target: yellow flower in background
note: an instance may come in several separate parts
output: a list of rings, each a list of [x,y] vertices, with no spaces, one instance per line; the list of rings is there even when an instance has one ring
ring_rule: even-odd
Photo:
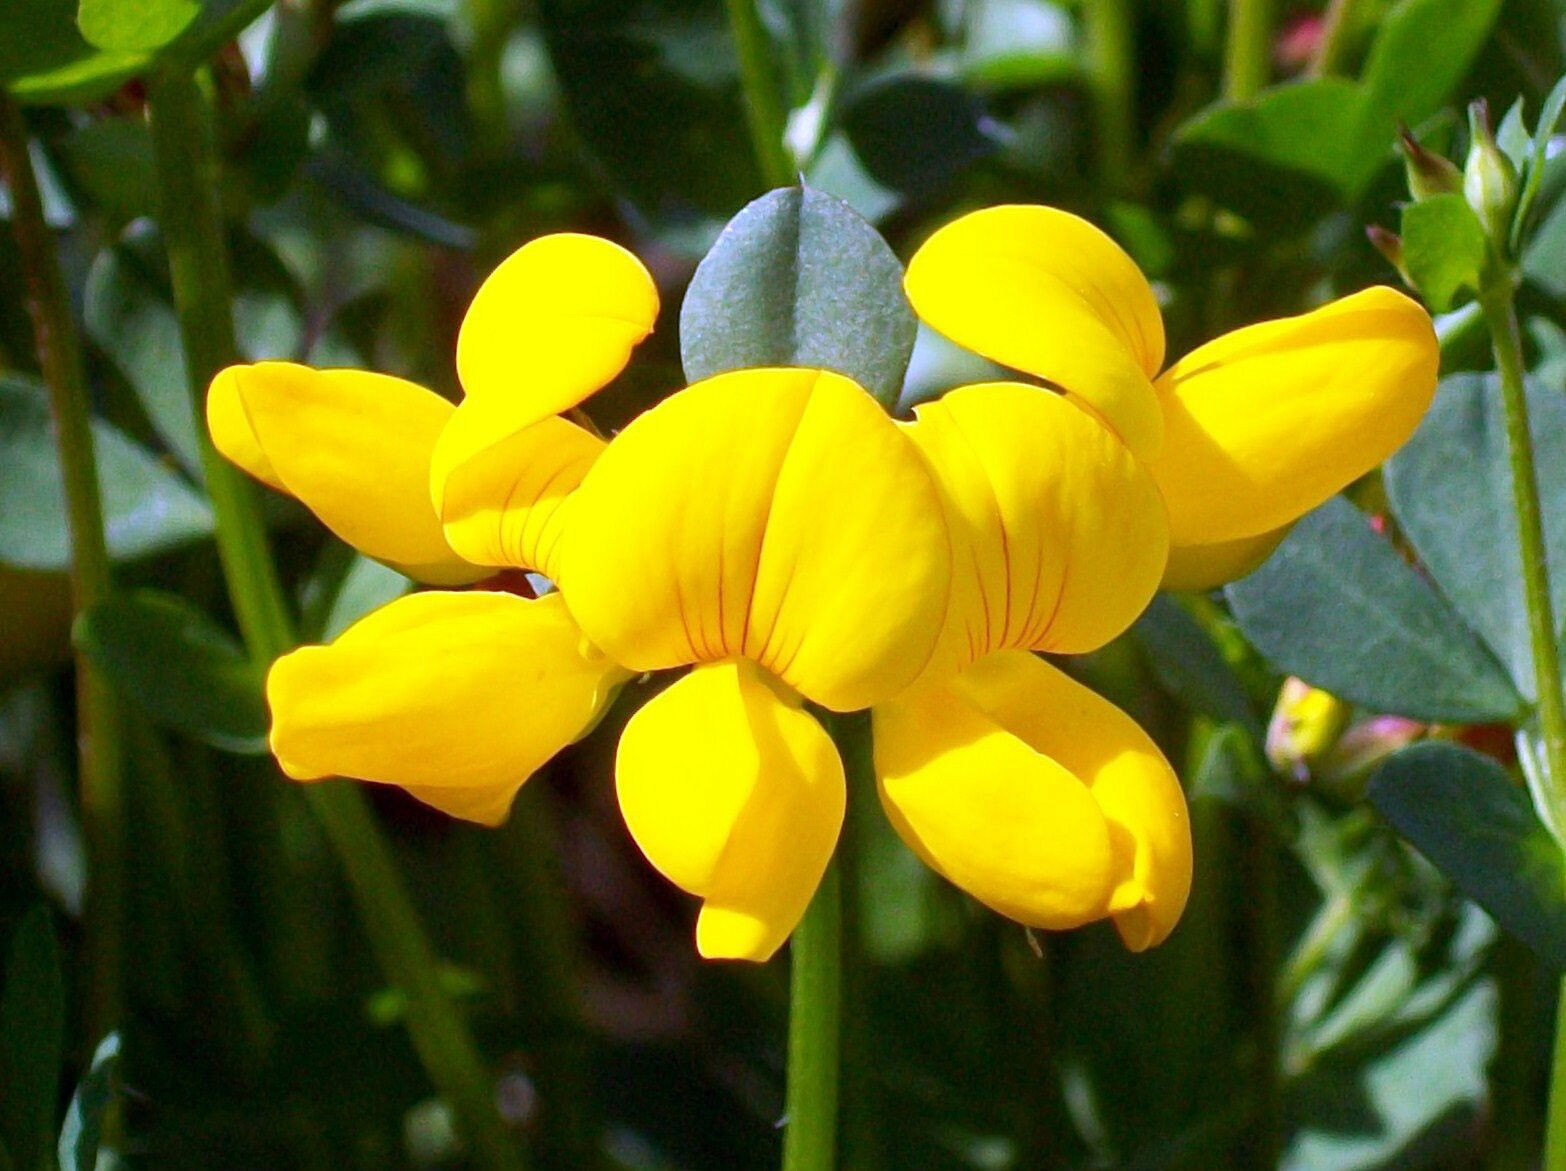
[[[695,665],[634,715],[621,734],[615,781],[627,827],[649,860],[674,883],[703,899],[696,942],[705,956],[764,960],[777,950],[800,919],[834,851],[846,804],[843,766],[829,735],[802,705],[807,700],[838,712],[865,708],[908,687],[930,664],[942,628],[951,574],[949,543],[936,486],[916,447],[865,391],[842,375],[808,369],[756,369],[718,375],[681,390],[634,421],[612,441],[573,496],[560,586],[584,632],[617,661],[639,671]]]
[[[1172,588],[1202,588],[1243,575],[1269,554],[1294,520],[1382,462],[1410,436],[1433,397],[1440,355],[1429,318],[1421,306],[1392,289],[1376,286],[1299,316],[1238,329],[1199,348],[1164,370],[1164,328],[1153,291],[1132,260],[1108,236],[1075,215],[1043,206],[1000,206],[972,213],[937,231],[915,254],[907,271],[906,290],[919,316],[941,333],[990,359],[1040,378],[1091,408],[1151,470],[1169,509],[1172,546],[1164,584]]]
[[[1113,705],[1029,652],[1083,653],[1101,647],[1135,621],[1158,587],[1170,544],[1167,513],[1153,478],[1125,444],[1076,403],[1018,383],[963,387],[919,408],[907,433],[925,456],[941,491],[954,556],[953,587],[937,656],[917,686],[873,708],[874,757],[881,802],[901,836],[928,865],[1000,913],[1031,926],[1061,930],[1111,916],[1128,947],[1138,951],[1165,939],[1183,909],[1191,882],[1191,841],[1183,794],[1173,771],[1148,736]]]
[[[431,585],[479,581],[508,566],[551,573],[566,500],[605,444],[558,415],[614,378],[655,323],[657,288],[637,259],[614,244],[584,235],[555,235],[534,240],[507,259],[480,287],[459,334],[458,368],[465,395],[459,406],[400,378],[351,370],[317,370],[278,361],[233,367],[218,374],[208,395],[208,426],[218,450],[260,480],[299,499],[346,543]],[[561,598],[477,591],[421,593],[392,602],[361,620],[329,646],[306,646],[277,660],[267,680],[272,750],[287,774],[302,781],[338,775],[397,785],[446,813],[494,825],[503,820],[521,783],[555,753],[591,728],[627,672],[584,637]]]

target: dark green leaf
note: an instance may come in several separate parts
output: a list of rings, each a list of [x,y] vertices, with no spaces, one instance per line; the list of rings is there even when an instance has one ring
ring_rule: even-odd
[[[613,184],[649,215],[661,218],[726,217],[764,185],[755,164],[741,96],[735,53],[722,0],[654,0],[632,5],[619,0],[542,0],[538,7],[552,62],[574,126]]]
[[[39,905],[24,918],[10,944],[0,1002],[0,1100],[6,1108],[0,1112],[0,1131],[6,1150],[18,1168],[41,1167],[53,1139],[64,1045],[65,998],[58,945],[48,909]]]
[[[85,41],[99,49],[131,52],[156,50],[174,40],[191,22],[202,7],[198,0],[79,0],[78,24]]]
[[[98,1046],[87,1074],[79,1084],[68,1108],[59,1139],[58,1158],[61,1171],[97,1171],[105,1118],[116,1089],[120,1055],[120,1041],[118,1033],[111,1033]]]
[[[1132,629],[1148,649],[1150,666],[1163,686],[1197,710],[1219,720],[1237,723],[1257,738],[1263,732],[1243,686],[1208,633],[1179,603],[1165,593],[1157,596]]]
[[[1535,811],[1526,790],[1492,759],[1451,743],[1427,742],[1409,747],[1387,759],[1372,777],[1368,797],[1379,812],[1438,868],[1502,926],[1535,949],[1550,965],[1566,969],[1566,859]]]
[[[77,620],[74,635],[76,643],[121,695],[159,723],[217,747],[236,752],[264,752],[267,721],[261,674],[237,642],[202,612],[176,595],[137,590],[94,606]]]
[[[70,559],[64,492],[46,399],[41,388],[18,376],[0,377],[0,500],[0,563],[33,569],[55,570],[67,567]],[[95,420],[94,433],[110,553],[118,558],[133,558],[159,552],[212,533],[212,516],[208,504],[178,475],[106,423]]]
[[[878,233],[843,202],[810,188],[778,188],[747,206],[731,221],[697,269],[683,303],[680,324],[681,353],[687,380],[694,381],[730,370],[762,366],[805,366],[834,370],[855,379],[889,408],[896,403],[915,337],[916,321],[902,290],[902,266]]]
[[[154,168],[149,130],[144,120],[132,118],[107,118],[83,124],[59,142],[70,175],[92,201],[118,220],[125,221],[152,214],[155,200]]]
[[[1386,466],[1386,484],[1393,509],[1427,569],[1466,622],[1508,668],[1517,689],[1526,697],[1534,696],[1535,684],[1527,610],[1523,593],[1504,417],[1498,383],[1491,377],[1465,373],[1443,380],[1432,408],[1409,443]],[[1528,395],[1556,614],[1566,616],[1566,401],[1557,390],[1532,386]]]
[[[1303,518],[1271,558],[1256,572],[1227,588],[1227,596],[1243,631],[1276,668],[1371,709],[1431,721],[1478,722],[1515,720],[1523,703],[1508,681],[1506,672],[1435,589],[1372,529],[1368,518],[1339,496]]]
[[[88,273],[84,295],[84,316],[88,335],[120,367],[161,439],[193,475],[200,476],[200,451],[194,407],[186,383],[182,341],[178,321],[159,280],[151,270],[145,243],[157,243],[135,236],[101,251]]]
[[[0,80],[20,101],[38,103],[70,101],[86,103],[102,99],[147,63],[143,53],[98,50],[84,40],[76,24],[77,0],[9,0],[0,6]]]
[[[1461,195],[1445,194],[1404,206],[1401,224],[1404,264],[1419,293],[1433,311],[1443,312],[1451,308],[1459,291],[1477,292],[1486,258],[1487,244],[1485,230],[1475,214]]]
[[[985,111],[978,99],[958,85],[925,77],[895,74],[862,87],[847,102],[841,122],[852,146],[871,177],[888,188],[909,194],[930,196],[992,150],[994,145],[984,130]]]

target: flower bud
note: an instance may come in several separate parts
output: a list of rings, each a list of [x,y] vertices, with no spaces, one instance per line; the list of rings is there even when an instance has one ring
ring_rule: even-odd
[[[1285,680],[1267,730],[1265,745],[1265,756],[1275,769],[1302,782],[1309,778],[1313,765],[1332,749],[1347,724],[1350,710],[1349,705],[1326,691],[1312,687],[1299,679],[1291,677]]]
[[[1463,174],[1450,160],[1423,147],[1414,137],[1406,126],[1399,125],[1399,146],[1404,159],[1409,190],[1416,201],[1427,199],[1443,194],[1457,194],[1463,190]]]
[[[1412,287],[1413,283],[1404,263],[1403,242],[1399,235],[1379,225],[1372,224],[1365,227],[1366,235],[1370,243],[1399,273],[1405,282]]]
[[[1492,241],[1503,242],[1507,239],[1512,214],[1518,194],[1518,178],[1515,166],[1497,145],[1490,127],[1487,102],[1480,98],[1469,106],[1471,144],[1463,174],[1463,194],[1484,225]]]

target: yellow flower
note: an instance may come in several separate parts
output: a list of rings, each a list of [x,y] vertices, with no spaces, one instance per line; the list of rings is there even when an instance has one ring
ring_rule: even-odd
[[[927,668],[940,635],[950,581],[949,544],[936,486],[916,447],[865,391],[840,374],[804,369],[757,369],[718,375],[680,391],[627,426],[590,470],[573,498],[561,570],[561,588],[586,635],[628,668],[645,671],[695,664],[693,669],[638,710],[624,730],[617,755],[616,786],[628,829],[651,862],[674,883],[703,899],[696,944],[705,956],[762,960],[776,952],[803,914],[835,847],[846,801],[843,765],[826,731],[802,706],[806,699],[838,712],[863,708],[904,690]]]
[[[938,653],[919,685],[873,709],[874,753],[880,800],[901,836],[926,863],[996,911],[1032,926],[1061,930],[1111,916],[1128,946],[1139,951],[1166,938],[1184,907],[1191,880],[1191,845],[1184,798],[1172,769],[1146,734],[1111,704],[1027,651],[1081,653],[1101,647],[1135,620],[1158,586],[1169,546],[1168,516],[1152,477],[1120,439],[1075,402],[1018,383],[964,387],[920,408],[908,433],[925,456],[939,484],[954,550],[953,590]]]
[[[465,399],[457,406],[412,383],[384,375],[268,362],[225,369],[212,383],[207,408],[209,430],[219,451],[262,481],[296,497],[346,542],[428,584],[476,582],[507,566],[552,573],[564,503],[604,445],[596,436],[557,416],[615,377],[654,322],[659,302],[652,280],[633,255],[606,241],[576,234],[536,239],[508,258],[482,285],[461,327],[457,358]],[[542,763],[590,728],[628,672],[584,637],[559,595],[530,600],[508,593],[434,591],[400,599],[368,615],[329,646],[307,646],[277,660],[267,680],[272,749],[287,774],[302,781],[340,775],[397,785],[449,814],[492,824],[502,821],[518,788]]]
[[[1173,588],[1202,588],[1242,575],[1271,552],[1293,521],[1380,463],[1407,439],[1430,404],[1437,376],[1438,349],[1428,314],[1392,288],[1373,287],[1300,316],[1250,326],[1217,338],[1164,370],[1164,330],[1154,293],[1131,259],[1096,227],[1061,210],[1038,206],[1000,206],[970,214],[935,232],[910,261],[905,287],[917,312],[931,327],[990,359],[1035,376],[1090,407],[1149,466],[1169,508],[1172,548],[1164,584]]]

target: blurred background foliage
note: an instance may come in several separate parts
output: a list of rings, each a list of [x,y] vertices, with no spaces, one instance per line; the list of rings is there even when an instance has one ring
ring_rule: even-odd
[[[681,383],[677,319],[683,287],[726,220],[761,192],[723,0],[301,0],[150,3],[141,22],[103,26],[76,0],[9,0],[0,10],[0,81],[25,106],[34,160],[86,343],[112,555],[122,584],[161,592],[96,610],[76,640],[128,701],[126,1012],[115,1038],[93,1032],[82,977],[84,855],[75,770],[65,507],[11,233],[0,234],[0,934],[10,945],[0,1006],[0,1138],[18,1170],[60,1153],[66,1167],[380,1169],[466,1166],[453,1126],[398,1024],[407,1005],[384,984],[322,831],[266,758],[257,673],[231,632],[171,292],[142,78],[158,54],[199,42],[222,167],[211,179],[225,214],[244,356],[377,368],[454,394],[453,333],[478,280],[524,239],[563,228],[610,235],[646,258],[665,297],[661,325],[620,380],[586,406],[606,431]],[[995,918],[918,866],[878,816],[855,820],[849,908],[861,951],[849,991],[843,1167],[967,1171],[1058,1168],[1527,1168],[1538,1163],[1553,995],[1566,929],[1534,904],[1486,905],[1535,946],[1509,936],[1394,832],[1434,802],[1485,825],[1485,804],[1444,770],[1485,769],[1497,807],[1519,800],[1510,731],[1528,675],[1505,670],[1511,627],[1485,607],[1506,581],[1505,514],[1475,511],[1501,473],[1483,462],[1485,336],[1471,305],[1443,317],[1442,422],[1352,496],[1377,529],[1341,500],[1308,519],[1265,571],[1224,595],[1163,597],[1126,637],[1068,666],[1152,729],[1188,784],[1197,841],[1197,886],[1186,919],[1167,946],[1133,958],[1105,927],[1046,938]],[[1406,191],[1392,142],[1401,121],[1438,149],[1461,141],[1460,108],[1472,96],[1534,114],[1566,63],[1566,8],[1554,0],[1081,0],[770,0],[762,8],[792,156],[808,184],[848,201],[902,256],[960,211],[1004,201],[1049,202],[1087,215],[1117,237],[1156,283],[1176,355],[1230,328],[1398,276],[1364,237],[1367,223],[1395,228]],[[441,819],[393,790],[370,795],[534,1167],[659,1170],[775,1166],[788,970],[702,964],[691,946],[692,906],[653,874],[623,832],[610,788],[610,754],[630,701],[525,788],[508,825],[491,832]],[[1566,210],[1550,167],[1521,302],[1537,379],[1547,514],[1566,549]],[[345,549],[277,495],[265,499],[275,550],[308,638],[327,636],[411,583]],[[922,331],[901,396],[905,407],[993,368]],[[1412,740],[1430,741],[1410,788],[1366,780],[1379,759]],[[1285,686],[1288,672],[1332,688],[1342,699]],[[1468,493],[1437,473],[1455,462],[1473,476]]]

